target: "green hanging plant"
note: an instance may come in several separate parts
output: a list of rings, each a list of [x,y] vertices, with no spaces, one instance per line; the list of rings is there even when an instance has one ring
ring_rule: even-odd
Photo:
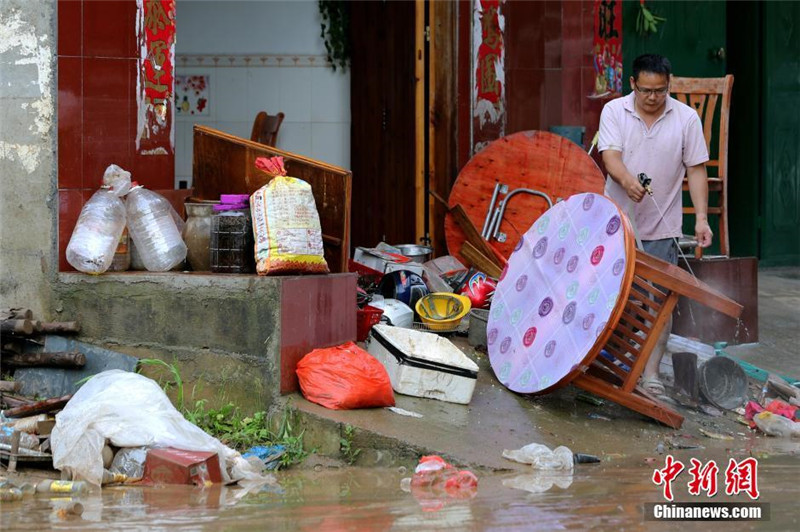
[[[350,19],[349,2],[344,0],[319,0],[318,4],[321,17],[321,34],[327,53],[327,58],[335,72],[338,66],[344,71],[349,66],[351,55],[349,35],[349,25]]]
[[[657,33],[659,23],[666,21],[666,18],[654,15],[645,5],[645,0],[640,0],[639,4],[640,6],[636,21],[636,31],[639,35],[646,36],[652,33]]]

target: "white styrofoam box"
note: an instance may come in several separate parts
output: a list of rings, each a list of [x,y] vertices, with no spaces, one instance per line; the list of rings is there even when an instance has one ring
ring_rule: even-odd
[[[311,95],[312,71],[318,67],[279,67],[274,74],[279,78],[280,88],[280,107],[285,116],[285,121],[298,122],[311,122]]]
[[[367,351],[383,364],[387,371],[394,390],[402,394],[468,405],[472,397],[477,379],[478,366],[450,341],[436,334],[378,324],[373,327],[366,342]]]
[[[345,168],[349,168],[350,160],[350,123],[311,123],[312,137],[312,146],[311,157],[320,161]]]
[[[398,327],[409,328],[413,327],[414,311],[406,304],[396,299],[373,296],[373,300],[368,305],[385,311],[381,317],[381,321],[387,320],[390,325]]]
[[[343,72],[339,68],[335,72],[330,68],[314,68],[312,72],[311,99],[311,121],[318,123],[339,123],[351,121],[350,108],[350,71]]]

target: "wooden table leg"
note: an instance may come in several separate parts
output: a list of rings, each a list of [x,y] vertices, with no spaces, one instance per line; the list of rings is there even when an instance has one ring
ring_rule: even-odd
[[[586,374],[582,374],[572,381],[573,384],[589,392],[612,401],[656,420],[675,429],[679,429],[683,423],[684,417],[671,409],[655,401],[631,392],[627,392],[600,379]]]

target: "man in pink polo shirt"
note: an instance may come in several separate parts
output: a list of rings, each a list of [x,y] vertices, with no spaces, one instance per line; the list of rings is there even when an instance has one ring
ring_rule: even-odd
[[[711,244],[712,232],[707,221],[707,203],[708,193],[705,163],[709,158],[700,118],[695,110],[669,96],[671,65],[667,58],[654,54],[646,54],[635,58],[633,65],[633,75],[630,79],[632,94],[610,101],[601,113],[598,147],[608,174],[605,192],[629,217],[644,251],[673,264],[677,264],[678,252],[676,240],[682,233],[682,181],[685,174],[688,178],[690,196],[696,211],[695,235],[700,246],[705,247]],[[653,395],[664,395],[664,386],[658,378],[658,370],[671,328],[671,318],[642,373],[641,386]],[[645,190],[636,176],[644,172],[652,181],[653,199],[645,197]]]

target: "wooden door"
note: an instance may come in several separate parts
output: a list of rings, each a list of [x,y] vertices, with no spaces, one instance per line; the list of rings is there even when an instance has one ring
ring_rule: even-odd
[[[352,2],[350,23],[352,43],[351,86],[351,163],[353,175],[352,246],[373,246],[383,239],[392,244],[414,243],[416,229],[415,172],[415,2]]]
[[[763,95],[762,109],[763,167],[762,194],[763,204],[760,245],[760,257],[762,265],[800,265],[800,162],[800,77],[800,2],[764,2]]]

